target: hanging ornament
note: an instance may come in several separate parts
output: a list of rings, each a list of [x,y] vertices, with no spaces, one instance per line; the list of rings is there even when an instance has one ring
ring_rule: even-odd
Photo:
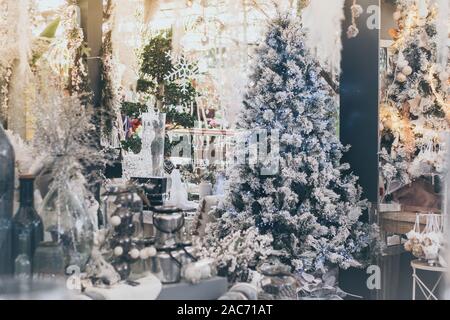
[[[132,249],[129,253],[129,256],[133,259],[138,259],[140,256],[140,251],[137,249],[136,248]]]
[[[123,248],[119,246],[117,247],[115,247],[114,250],[114,255],[117,256],[121,256],[123,253]]]
[[[393,18],[395,21],[399,21],[401,19],[402,15],[400,11],[396,11],[395,13],[394,11]]]
[[[207,35],[205,34],[204,34],[201,39],[201,42],[203,46],[205,46],[209,43],[209,39]]]
[[[356,37],[359,33],[359,30],[356,23],[356,19],[357,19],[362,15],[363,11],[363,10],[362,6],[356,3],[356,0],[353,0],[353,3],[351,7],[352,20],[352,24],[348,27],[347,34],[348,38],[352,38]]]
[[[398,82],[403,83],[407,81],[407,80],[406,76],[402,73],[398,73],[396,78]]]
[[[359,33],[359,29],[355,26],[357,25],[350,25],[347,30],[347,37],[350,38],[355,38]]]
[[[111,225],[115,227],[119,226],[121,223],[121,218],[118,216],[113,216],[110,220]]]
[[[411,75],[413,71],[411,67],[408,65],[402,68],[402,73],[406,76],[407,76]]]
[[[181,93],[187,94],[190,86],[193,80],[195,80],[198,76],[199,71],[198,66],[194,63],[189,62],[187,58],[183,55],[175,56],[171,52],[167,52],[166,56],[172,60],[173,69],[166,75],[164,79],[168,81],[176,82],[181,88]]]

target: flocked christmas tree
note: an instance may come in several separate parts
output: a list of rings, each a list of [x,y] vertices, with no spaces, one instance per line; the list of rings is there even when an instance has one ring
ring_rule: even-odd
[[[246,277],[248,270],[275,252],[282,262],[292,267],[295,273],[308,272],[319,274],[326,272],[332,265],[344,268],[360,265],[357,257],[369,244],[369,228],[359,220],[365,208],[365,202],[361,200],[361,190],[354,175],[348,172],[350,165],[340,163],[346,148],[340,143],[337,133],[337,100],[330,87],[321,75],[321,68],[304,45],[305,36],[300,19],[282,14],[272,22],[263,42],[257,50],[250,81],[237,129],[250,130],[267,130],[270,141],[275,140],[276,129],[279,133],[279,170],[275,174],[263,175],[264,164],[236,164],[230,171],[227,199],[215,212],[218,221],[210,224],[206,231],[205,245],[210,247],[207,254],[217,260],[220,270],[234,280],[241,280]]]
[[[390,31],[395,41],[390,49],[392,67],[386,75],[386,86],[381,107],[381,147],[380,166],[387,191],[392,188],[392,182],[398,181],[402,184],[406,184],[418,177],[425,175],[442,173],[444,163],[444,133],[449,130],[450,118],[450,109],[448,101],[449,91],[449,72],[448,59],[440,53],[438,30],[438,8],[435,3],[428,0],[397,0],[398,8],[394,15],[398,25],[398,29]]]

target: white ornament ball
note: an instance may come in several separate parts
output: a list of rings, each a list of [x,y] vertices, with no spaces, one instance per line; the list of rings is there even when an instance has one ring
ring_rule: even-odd
[[[147,251],[147,255],[150,257],[152,257],[156,256],[157,252],[155,248],[153,247],[149,247],[145,249]]]
[[[402,69],[402,73],[407,76],[411,75],[413,71],[411,67],[409,65],[407,66],[406,66]]]
[[[124,250],[123,249],[123,248],[119,246],[115,248],[114,249],[114,255],[116,256],[120,256],[122,255]]]
[[[184,272],[184,277],[186,280],[187,281],[192,284],[196,284],[200,282],[202,278],[202,275],[201,270],[199,270],[195,264],[189,264],[186,268]]]
[[[139,250],[135,248],[136,249],[132,249],[129,253],[130,257],[133,259],[138,259],[140,256],[140,252]]]
[[[397,63],[398,67],[401,69],[402,69],[409,65],[407,60],[401,59],[399,59]]]
[[[396,80],[399,82],[403,83],[406,82],[407,78],[406,77],[403,73],[398,73],[400,74],[397,74]]]
[[[145,248],[141,250],[140,253],[140,258],[141,260],[145,260],[149,258],[148,254],[148,250],[147,252],[146,248]]]
[[[400,19],[402,15],[400,11],[396,11],[395,13],[394,11],[393,17],[395,21],[401,20]]]
[[[118,216],[113,216],[112,218],[111,216],[110,222],[112,226],[116,227],[120,225],[121,223],[121,218]]]
[[[439,79],[443,82],[448,81],[449,77],[449,74],[448,73],[444,71],[445,72],[441,72],[439,75]]]

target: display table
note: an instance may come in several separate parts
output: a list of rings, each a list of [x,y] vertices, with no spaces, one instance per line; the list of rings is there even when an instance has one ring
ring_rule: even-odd
[[[425,296],[426,300],[438,300],[435,294],[435,292],[443,278],[444,273],[448,271],[446,268],[439,266],[431,266],[427,263],[419,260],[413,260],[411,263],[411,267],[413,268],[412,281],[413,279],[412,298],[414,300],[416,300],[416,286],[418,286],[424,296]],[[431,288],[417,275],[417,270],[440,273],[438,280],[434,284]]]
[[[85,299],[100,300],[216,300],[228,291],[228,283],[226,278],[220,277],[216,277],[203,281],[198,284],[193,285],[186,282],[182,282],[174,284],[161,285],[161,283],[154,275],[150,275],[137,281],[140,285],[134,286],[124,283],[119,284],[111,288],[87,288],[83,295],[79,296],[77,300]]]
[[[228,283],[226,278],[220,277],[216,277],[203,281],[198,284],[193,285],[185,282],[181,282],[176,284],[163,285],[161,292],[157,299],[158,300],[216,300],[228,291]]]
[[[158,278],[151,274],[143,278],[136,281],[139,285],[135,286],[125,283],[120,283],[116,285],[111,288],[87,288],[84,294],[90,298],[94,300],[155,300],[161,292],[162,285]]]

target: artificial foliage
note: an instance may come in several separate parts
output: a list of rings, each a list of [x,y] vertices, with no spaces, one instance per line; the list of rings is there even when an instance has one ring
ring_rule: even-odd
[[[163,31],[155,36],[150,38],[140,53],[140,59],[141,63],[140,70],[140,77],[137,84],[137,91],[157,97],[155,107],[159,110],[167,113],[167,122],[171,124],[183,127],[187,124],[185,120],[181,124],[177,120],[189,117],[193,119],[188,125],[193,124],[194,120],[193,114],[188,113],[183,110],[177,110],[173,107],[182,106],[184,107],[195,104],[195,99],[198,94],[194,87],[193,79],[187,81],[187,86],[185,79],[181,75],[172,77],[175,66],[173,57],[170,55],[172,40],[172,35],[171,31]]]
[[[404,0],[397,0],[398,9],[393,15],[399,27],[390,31],[394,41],[389,50],[392,65],[386,76],[380,115],[381,119],[381,141],[380,168],[388,194],[394,181],[398,185],[404,185],[423,175],[442,174],[444,167],[445,138],[444,133],[448,132],[450,123],[449,88],[449,64],[438,64],[438,40],[437,23],[438,12],[435,3],[427,0],[420,1]]]
[[[84,106],[83,98],[75,95],[71,96],[60,96],[55,93],[48,101],[41,100],[37,109],[35,125],[36,131],[33,141],[34,149],[37,153],[36,156],[42,157],[42,162],[50,169],[53,180],[59,180],[63,181],[70,180],[74,172],[81,172],[86,176],[87,180],[95,184],[98,180],[98,172],[90,169],[94,167],[102,167],[109,161],[103,151],[98,149],[96,143],[98,138],[95,127],[92,123],[92,110]]]
[[[122,103],[122,114],[132,121],[140,121],[140,115],[151,107],[166,114],[166,121],[169,128],[194,128],[195,120],[196,97],[199,95],[194,86],[194,75],[197,71],[197,67],[195,63],[188,63],[184,56],[176,58],[171,55],[172,43],[172,35],[171,31],[162,31],[156,35],[150,37],[139,53],[139,58],[141,62],[137,84],[137,91],[144,97],[155,97],[155,105],[151,106],[138,102],[130,102],[126,101]],[[127,134],[126,140],[122,141],[122,147],[127,151],[131,151],[134,153],[141,150],[142,142],[138,134],[133,128],[131,134]],[[177,142],[171,142],[168,136],[166,136],[165,143],[165,154],[168,155]]]
[[[121,106],[122,114],[124,116],[127,123],[131,124],[129,128],[128,132],[126,132],[126,139],[121,141],[121,145],[123,149],[128,152],[130,151],[136,154],[140,153],[142,148],[142,140],[140,134],[141,122],[140,118],[143,113],[147,112],[148,106],[142,103],[127,102],[123,102]]]
[[[213,213],[218,220],[208,226],[202,243],[205,247],[203,254],[216,258],[220,270],[234,280],[245,280],[248,271],[270,255],[275,255],[297,273],[309,272],[319,274],[325,273],[331,266],[338,266],[345,269],[360,266],[359,257],[368,248],[370,240],[370,226],[359,221],[367,203],[361,199],[361,189],[355,176],[349,172],[349,165],[340,162],[346,149],[340,142],[336,132],[337,98],[321,75],[321,68],[304,44],[305,35],[300,18],[285,14],[272,21],[264,40],[256,51],[243,108],[237,124],[239,130],[267,130],[269,138],[279,131],[279,169],[275,174],[263,175],[264,162],[252,165],[248,162],[234,165],[228,173],[229,185],[225,201]],[[249,151],[238,148],[237,155],[244,156]],[[253,249],[248,250],[250,243]],[[224,244],[226,238],[228,245]]]

